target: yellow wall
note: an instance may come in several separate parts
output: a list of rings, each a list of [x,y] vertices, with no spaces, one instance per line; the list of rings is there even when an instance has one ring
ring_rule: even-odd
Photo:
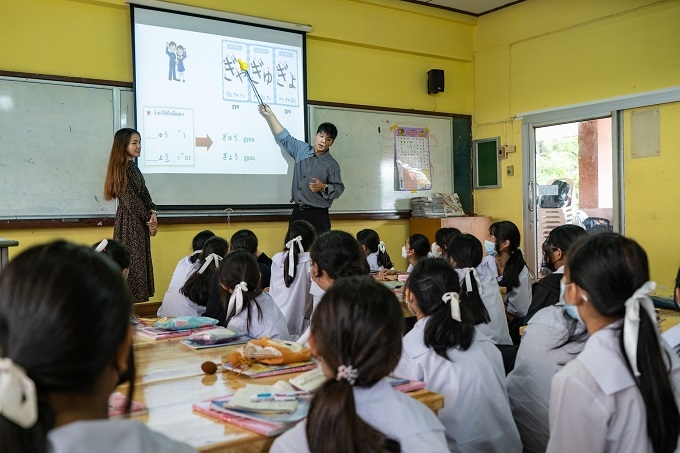
[[[657,294],[668,296],[672,295],[678,268],[678,223],[680,219],[680,199],[678,195],[678,170],[680,170],[680,154],[677,147],[680,142],[680,103],[659,105],[660,137],[660,156],[640,158],[631,158],[630,110],[624,113],[624,163],[626,194],[625,200],[626,222],[626,234],[638,241],[649,255],[652,277],[658,283]]]
[[[680,21],[680,2],[647,0],[529,0],[481,17],[475,30],[473,138],[501,137],[502,144],[516,145],[518,151],[502,162],[502,166],[515,165],[515,176],[502,175],[502,188],[475,191],[476,213],[510,220],[522,226],[522,158],[521,121],[514,117],[519,113],[594,101],[680,85],[677,25]],[[678,168],[677,151],[670,147],[678,142],[670,119],[662,119],[662,139],[666,145],[666,154],[658,158],[625,163],[625,232],[645,247],[650,257],[653,278],[662,286],[672,288],[678,264],[677,253],[667,251],[668,240],[672,241],[671,226],[680,222],[680,210],[676,201],[664,194],[676,192],[677,184],[670,176],[657,178],[655,168]],[[659,194],[656,201],[650,204],[649,193]],[[671,291],[663,289],[656,292],[667,296]],[[667,112],[666,117],[679,119]],[[650,186],[659,190],[649,192]]]

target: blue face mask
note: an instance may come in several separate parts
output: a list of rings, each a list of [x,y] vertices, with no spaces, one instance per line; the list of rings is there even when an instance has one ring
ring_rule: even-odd
[[[486,254],[493,257],[497,256],[498,253],[495,248],[496,244],[485,239],[484,243],[484,247]]]
[[[564,303],[564,306],[567,313],[571,318],[576,320],[583,325],[583,322],[576,306],[566,303],[564,297],[566,286],[561,280],[560,282],[560,289],[559,302]]]

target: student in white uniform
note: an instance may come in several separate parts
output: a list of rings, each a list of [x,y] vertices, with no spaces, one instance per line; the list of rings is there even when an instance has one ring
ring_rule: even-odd
[[[128,286],[115,263],[89,248],[60,241],[31,247],[13,259],[0,275],[0,359],[0,427],[2,451],[17,452],[81,453],[95,451],[104,453],[171,452],[195,452],[193,448],[150,430],[143,422],[126,420],[108,420],[108,396],[119,383],[129,381],[128,396],[133,394],[135,381],[132,351],[133,328],[130,324],[133,300]]]
[[[457,274],[444,259],[436,258],[422,261],[417,264],[406,282],[404,296],[410,310],[416,315],[417,321],[413,328],[403,339],[403,353],[394,375],[424,381],[427,388],[444,396],[445,405],[439,412],[439,419],[445,427],[448,447],[453,452],[522,452],[519,434],[512,418],[505,386],[505,374],[501,354],[497,347],[485,336],[477,334],[469,304],[460,299],[461,288]]]
[[[310,252],[311,263],[310,272],[312,283],[310,290],[313,300],[313,311],[318,306],[324,294],[337,280],[353,276],[369,276],[369,269],[366,257],[356,239],[349,233],[337,230],[331,230],[319,236],[311,247]],[[312,329],[308,327],[296,342],[306,344]]]
[[[226,255],[228,250],[228,243],[223,237],[214,237],[207,240],[205,243],[199,259],[196,263],[194,272],[192,272],[176,296],[169,298],[166,316],[200,316],[204,314],[209,299],[211,282],[213,274],[217,273],[220,263]]]
[[[578,319],[578,312],[573,309],[568,312],[563,300],[555,304],[539,310],[530,320],[524,331],[513,369],[507,377],[507,388],[511,409],[526,453],[540,453],[545,452],[549,436],[549,415],[550,387],[553,376],[567,363],[572,360],[582,351],[588,336],[583,323]]]
[[[668,343],[671,348],[680,356],[680,324],[679,324],[666,331],[663,335],[664,340]],[[680,310],[680,267],[679,269],[676,278],[674,295],[674,299],[677,309]]]
[[[370,229],[363,229],[357,233],[356,238],[365,254],[371,272],[378,271],[385,269],[393,269],[393,265],[387,252],[385,243],[381,241],[377,231]]]
[[[254,338],[265,337],[286,340],[290,339],[286,319],[272,298],[261,289],[259,267],[254,254],[246,250],[237,250],[227,254],[220,265],[219,272],[219,277],[221,308],[225,316],[220,319],[220,324],[225,326],[229,329],[243,332]]]
[[[649,270],[646,252],[634,241],[614,233],[599,233],[581,238],[572,246],[563,278],[565,303],[576,307],[590,335],[582,352],[555,375],[552,382],[550,405],[550,436],[547,452],[615,452],[620,453],[679,452],[680,418],[678,407],[680,396],[680,359],[660,340],[652,300],[646,295],[657,286],[649,280]]]
[[[529,271],[520,248],[520,232],[516,225],[509,221],[500,221],[492,224],[489,229],[490,237],[484,243],[484,249],[488,256],[484,257],[482,264],[489,268],[498,281],[499,285],[507,289],[504,301],[507,313],[511,316],[525,316],[531,303],[530,285],[531,281]]]
[[[512,344],[508,329],[504,305],[496,279],[483,269],[483,275],[479,275],[478,270],[482,261],[482,246],[479,240],[473,235],[462,233],[453,236],[447,247],[449,261],[458,274],[462,289],[461,296],[462,301],[467,304],[471,313],[473,323],[477,326],[478,332],[491,340],[494,344],[507,345]]]
[[[447,258],[447,248],[448,244],[452,238],[456,235],[462,233],[459,229],[452,227],[445,227],[437,230],[435,234],[435,240],[432,244],[431,249],[431,257],[436,257]]]
[[[157,313],[158,317],[169,316],[176,316],[165,310],[169,302],[178,296],[180,288],[184,285],[189,276],[197,269],[196,264],[202,251],[204,245],[207,240],[215,236],[213,232],[209,230],[203,230],[194,236],[192,243],[192,248],[193,252],[179,261],[173,273],[169,286],[163,299],[163,302]]]
[[[292,338],[301,335],[308,325],[312,309],[312,297],[310,293],[311,282],[310,269],[311,260],[309,251],[316,238],[316,230],[308,221],[298,220],[290,223],[284,240],[285,244],[284,251],[276,254],[272,257],[271,274],[271,280],[269,293],[286,318],[289,332]]]
[[[408,260],[409,264],[406,272],[390,269],[384,269],[379,272],[379,278],[384,280],[386,275],[396,275],[405,273],[409,274],[418,261],[428,258],[431,252],[430,247],[431,249],[430,243],[426,236],[417,233],[410,236],[406,239],[405,244],[402,248],[402,258]]]
[[[513,319],[510,335],[514,343],[518,344],[521,338],[519,333],[520,327],[526,325],[529,321],[539,310],[557,304],[560,300],[560,283],[567,260],[568,252],[572,243],[588,233],[580,226],[567,224],[559,226],[550,231],[542,246],[543,258],[543,265],[550,273],[532,284],[531,303],[526,316]],[[547,431],[547,421],[544,425]]]
[[[392,292],[383,285],[365,277],[350,277],[339,280],[326,293],[313,315],[310,348],[317,357],[327,379],[315,393],[307,418],[275,440],[270,452],[308,452],[448,452],[443,427],[431,410],[411,397],[392,388],[384,378],[394,370],[402,351],[401,334],[404,323],[401,309]]]

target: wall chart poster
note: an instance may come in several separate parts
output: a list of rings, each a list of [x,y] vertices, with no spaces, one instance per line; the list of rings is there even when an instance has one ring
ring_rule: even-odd
[[[403,191],[429,190],[432,188],[430,155],[429,142],[429,130],[426,128],[417,128],[401,127],[397,126],[394,130],[395,168],[397,175],[395,189]]]

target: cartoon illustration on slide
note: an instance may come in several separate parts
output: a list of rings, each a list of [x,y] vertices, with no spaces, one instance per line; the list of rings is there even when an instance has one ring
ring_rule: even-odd
[[[176,49],[177,71],[179,78],[182,82],[185,82],[184,75],[185,69],[184,65],[184,61],[187,57],[186,50],[182,45],[178,45]]]
[[[176,51],[177,47],[175,41],[170,41],[172,42],[166,43],[166,53],[169,58],[169,65],[168,80],[173,80],[177,81],[179,80],[176,76],[176,66],[177,56]]]

